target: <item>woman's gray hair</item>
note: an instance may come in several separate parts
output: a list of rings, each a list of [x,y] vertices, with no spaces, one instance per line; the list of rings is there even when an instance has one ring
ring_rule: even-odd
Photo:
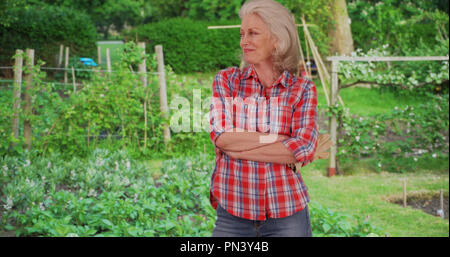
[[[270,32],[275,38],[277,42],[275,50],[273,54],[274,69],[279,72],[286,70],[295,76],[298,71],[300,58],[298,45],[299,43],[298,32],[293,15],[281,4],[272,0],[252,0],[246,2],[241,8],[239,12],[240,19],[249,14],[256,14],[261,18],[268,27]]]

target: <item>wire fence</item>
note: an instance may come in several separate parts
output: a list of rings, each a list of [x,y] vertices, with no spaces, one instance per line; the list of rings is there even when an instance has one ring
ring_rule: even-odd
[[[96,68],[91,69],[87,69],[75,68],[72,71],[72,68],[68,68],[48,67],[40,67],[41,70],[45,70],[66,71],[71,71],[69,72],[75,71],[105,73],[123,72],[128,73],[140,75],[142,74],[159,75],[160,73],[161,72],[148,71],[150,72],[130,71],[120,71],[110,70],[112,71],[96,69]],[[42,81],[39,83],[56,85],[63,86],[86,86],[86,84],[77,83],[73,83],[73,82],[68,83],[53,81]],[[12,70],[15,68],[12,66],[0,66],[0,70]],[[17,81],[13,80],[9,80],[5,79],[7,80],[0,80],[0,83],[14,83]],[[6,86],[1,86],[0,89],[4,90],[10,88],[14,88],[13,84]]]
[[[94,72],[108,73],[121,72],[136,74],[148,74],[159,75],[160,73],[161,72],[150,71],[150,72],[130,71],[120,71],[110,70],[112,71],[106,70],[102,70],[94,68],[92,69],[86,69],[74,68],[73,70],[75,71]],[[72,71],[72,69],[73,68],[68,68],[48,67],[40,67],[41,70],[47,70]],[[14,67],[12,66],[1,66],[0,69],[14,69]]]

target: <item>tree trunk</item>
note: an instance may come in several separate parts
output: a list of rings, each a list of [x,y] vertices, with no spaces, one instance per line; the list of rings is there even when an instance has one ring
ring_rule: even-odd
[[[331,7],[334,18],[335,24],[332,25],[329,31],[329,35],[332,40],[332,44],[330,50],[330,55],[335,55],[336,53],[339,55],[350,55],[354,51],[354,47],[350,24],[351,21],[348,15],[347,8],[345,0],[333,0],[331,3]]]

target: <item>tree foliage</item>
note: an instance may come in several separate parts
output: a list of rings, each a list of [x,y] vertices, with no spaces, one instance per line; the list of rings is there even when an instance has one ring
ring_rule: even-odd
[[[348,6],[349,14],[352,20],[352,30],[354,37],[356,48],[361,48],[366,51],[370,49],[376,48],[381,45],[387,44],[393,47],[395,55],[405,55],[423,44],[430,48],[434,48],[434,46],[444,40],[448,40],[448,32],[449,18],[448,13],[438,9],[438,1],[417,1],[413,0],[409,1],[390,0],[382,1],[364,1],[356,0],[349,2]]]

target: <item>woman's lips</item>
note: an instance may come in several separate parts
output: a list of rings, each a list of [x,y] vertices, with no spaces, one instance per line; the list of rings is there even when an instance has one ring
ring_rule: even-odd
[[[244,51],[243,49],[244,53],[248,53],[254,51],[254,49],[244,49]]]

